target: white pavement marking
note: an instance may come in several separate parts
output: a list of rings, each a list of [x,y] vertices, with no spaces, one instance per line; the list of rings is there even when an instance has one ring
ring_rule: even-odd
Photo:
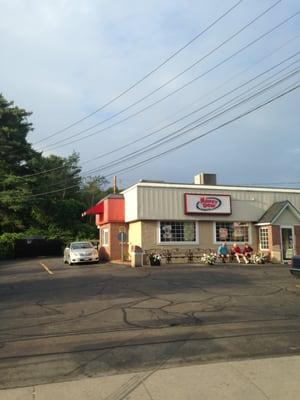
[[[41,262],[38,263],[51,275],[55,275],[54,274],[47,266],[47,265]]]

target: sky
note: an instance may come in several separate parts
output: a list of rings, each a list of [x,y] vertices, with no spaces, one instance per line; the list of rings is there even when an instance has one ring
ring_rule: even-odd
[[[241,29],[274,4],[278,0],[243,0],[230,12],[154,73],[116,100],[111,101],[162,63],[236,4],[239,0],[143,0],[97,0],[0,0],[0,91],[7,100],[14,101],[16,105],[32,112],[30,119],[35,129],[27,137],[34,147],[45,155],[54,154],[66,157],[74,152],[79,153],[84,176],[103,175],[111,181],[116,173],[120,187],[127,187],[142,179],[190,183],[198,172],[216,173],[219,184],[291,186],[300,188],[300,115],[299,111],[300,89],[295,90],[235,121],[228,122],[299,84],[300,19],[300,5],[298,0],[282,0],[250,26]],[[170,141],[151,147],[152,143],[176,132],[182,134]],[[178,149],[143,163],[148,159],[177,146]],[[264,37],[258,38],[292,16],[294,16]],[[193,64],[197,64],[177,78],[172,79]],[[226,111],[231,106],[247,98],[245,102]],[[193,131],[179,130],[189,124]],[[132,153],[130,160],[121,159]],[[230,36],[234,37],[222,45]],[[209,131],[208,135],[197,138]]]

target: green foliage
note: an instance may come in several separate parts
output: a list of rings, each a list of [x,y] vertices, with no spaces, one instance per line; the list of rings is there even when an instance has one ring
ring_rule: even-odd
[[[99,236],[92,216],[81,219],[81,213],[112,192],[112,188],[104,189],[107,184],[105,177],[99,176],[83,180],[79,163],[79,155],[74,153],[67,157],[62,157],[55,155],[44,156],[42,153],[35,151],[27,140],[27,135],[32,129],[32,125],[28,121],[29,113],[9,102],[0,93],[0,239],[0,257],[12,256],[14,240],[19,237],[40,235],[50,239],[61,239],[65,242],[78,239],[95,239]],[[39,193],[48,193],[40,197]]]
[[[1,235],[0,236],[0,259],[12,258],[14,256],[14,252],[15,240],[24,238],[24,234],[20,233],[5,233]]]
[[[13,106],[13,102],[8,102],[0,93],[0,174],[22,175],[27,173],[27,162],[35,153],[32,149],[30,144],[26,140],[27,134],[32,128],[31,124],[26,120],[31,114],[22,109]]]

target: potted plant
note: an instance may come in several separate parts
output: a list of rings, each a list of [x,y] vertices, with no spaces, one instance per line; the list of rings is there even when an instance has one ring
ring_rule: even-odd
[[[253,254],[252,258],[252,262],[258,264],[265,264],[268,260],[268,256],[261,253],[256,253],[254,254]]]
[[[150,265],[153,266],[160,266],[161,264],[161,257],[160,255],[155,253],[151,253],[149,256]]]
[[[216,263],[217,257],[215,253],[207,253],[209,254],[204,253],[201,258],[200,261],[203,263],[210,265],[214,265],[215,261]]]

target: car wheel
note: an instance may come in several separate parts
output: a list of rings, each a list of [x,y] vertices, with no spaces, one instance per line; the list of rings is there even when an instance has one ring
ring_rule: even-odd
[[[69,256],[68,264],[71,266],[74,264],[72,263]]]

